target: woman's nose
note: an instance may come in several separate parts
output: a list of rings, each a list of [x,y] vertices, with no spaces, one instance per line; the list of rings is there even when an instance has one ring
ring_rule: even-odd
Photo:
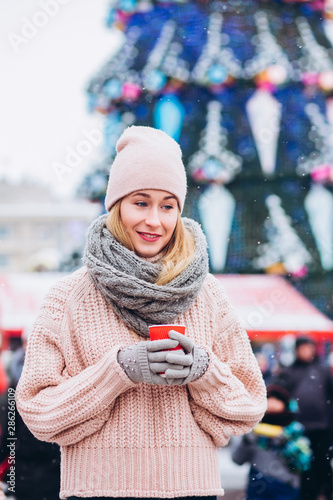
[[[145,221],[147,225],[155,227],[160,225],[160,220],[158,210],[157,208],[151,208],[148,213]]]

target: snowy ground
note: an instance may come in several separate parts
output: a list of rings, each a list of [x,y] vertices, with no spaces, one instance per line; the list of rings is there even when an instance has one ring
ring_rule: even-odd
[[[247,480],[249,469],[249,465],[247,464],[240,466],[234,463],[231,458],[231,445],[218,450],[219,463],[220,467],[220,473],[222,486],[226,491],[235,490],[241,490],[245,488],[247,484]]]

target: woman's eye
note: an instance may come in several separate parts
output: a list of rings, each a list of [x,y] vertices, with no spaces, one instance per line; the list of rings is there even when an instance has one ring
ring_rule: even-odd
[[[144,207],[147,206],[146,202],[136,202],[135,204],[140,207]]]
[[[169,210],[173,209],[173,206],[172,205],[166,205],[163,207],[167,210]]]

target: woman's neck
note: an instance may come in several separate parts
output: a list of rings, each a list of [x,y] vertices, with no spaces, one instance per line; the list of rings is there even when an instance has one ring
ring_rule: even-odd
[[[163,248],[159,253],[153,256],[149,257],[140,257],[144,260],[151,263],[157,263],[161,261],[165,254],[165,250]]]

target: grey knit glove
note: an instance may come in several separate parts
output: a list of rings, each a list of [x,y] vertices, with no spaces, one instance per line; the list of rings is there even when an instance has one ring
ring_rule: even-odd
[[[169,369],[173,372],[184,369],[182,365],[178,363],[170,363],[165,360],[169,353],[168,349],[172,349],[178,346],[179,341],[170,339],[162,339],[164,340],[146,341],[142,341],[129,347],[122,349],[118,352],[118,361],[121,366],[129,378],[134,382],[138,383],[143,382],[155,385],[169,385],[165,377],[159,375]],[[175,356],[184,354],[184,350],[177,350]]]
[[[196,344],[189,338],[171,329],[168,334],[171,339],[178,341],[180,346],[183,348],[184,352],[178,350],[178,355],[176,351],[169,352],[165,358],[167,362],[174,366],[178,364],[180,368],[175,369],[170,367],[166,369],[165,374],[168,385],[184,385],[197,379],[203,375],[207,369],[209,364],[209,357],[207,352]]]

